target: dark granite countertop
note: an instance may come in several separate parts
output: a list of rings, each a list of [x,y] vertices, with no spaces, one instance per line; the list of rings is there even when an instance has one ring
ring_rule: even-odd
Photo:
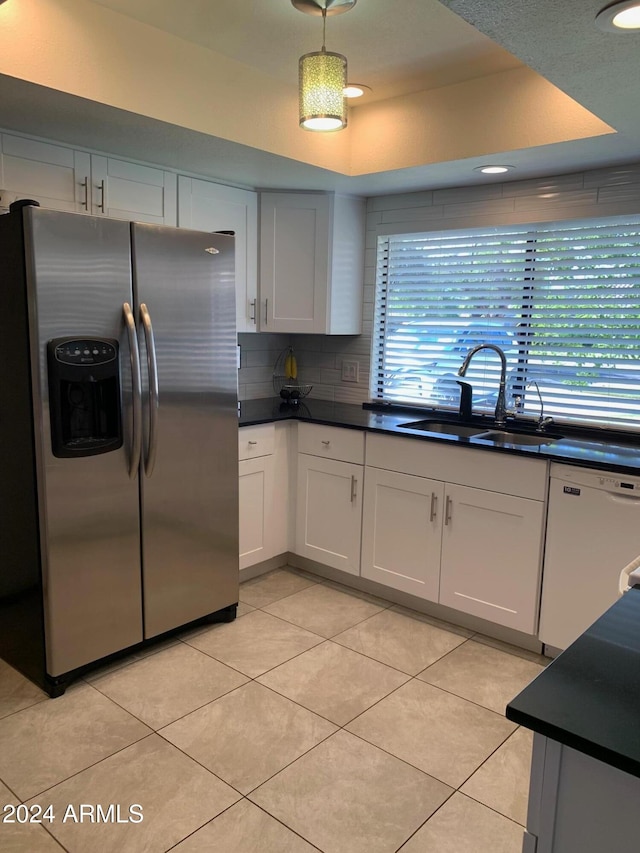
[[[580,637],[553,661],[507,706],[506,717],[512,721],[628,773],[640,777],[640,728],[638,724],[640,709],[640,587],[636,586],[624,595]]]
[[[534,446],[497,445],[492,441],[476,437],[466,438],[402,428],[400,424],[430,416],[429,411],[418,415],[415,411],[383,412],[364,408],[360,405],[309,399],[302,401],[295,407],[285,404],[278,398],[241,401],[239,424],[243,426],[293,419],[405,437],[420,440],[437,441],[502,453],[508,453],[621,473],[636,474],[640,473],[640,442],[636,445],[591,435],[578,437],[568,436],[550,445]],[[485,429],[490,429],[490,419],[486,419]],[[431,413],[432,417],[442,420],[443,416]]]

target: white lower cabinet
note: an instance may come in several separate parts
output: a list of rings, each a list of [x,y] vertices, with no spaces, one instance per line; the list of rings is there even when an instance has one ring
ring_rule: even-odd
[[[362,517],[362,495],[364,451],[364,432],[314,424],[300,423],[298,427],[297,488],[295,534],[295,553],[348,573],[358,575],[360,571],[360,548]]]
[[[239,462],[239,521],[240,567],[242,569],[267,559],[275,554],[271,536],[271,528],[268,522],[270,502],[273,498],[273,456],[266,456]]]
[[[359,574],[362,503],[361,493],[363,466],[355,464],[326,459],[305,454],[298,454],[296,533],[296,553],[337,569],[353,574]]]
[[[446,484],[441,558],[439,602],[444,605],[529,634],[535,633],[537,624],[543,520],[543,502],[459,485]]]
[[[297,434],[296,473],[291,489],[295,489],[295,536],[287,538],[288,472],[286,450],[286,423],[240,429],[240,513],[241,569],[289,550],[313,561],[520,632],[534,636],[537,626],[548,467],[546,461],[368,433],[365,468],[365,432],[301,422],[291,425]]]
[[[240,570],[287,552],[289,548],[288,428],[287,424],[266,424],[253,427],[244,427],[239,430],[239,515]]]
[[[416,596],[530,635],[536,632],[540,585],[547,465],[542,461],[407,439],[369,434],[367,438],[361,576]]]
[[[438,602],[439,590],[444,483],[398,472],[368,467],[366,471],[364,500],[361,575],[366,578],[434,602]]]
[[[640,796],[640,778],[607,763],[552,739],[534,733],[527,818],[522,849],[523,853],[602,853],[609,850],[613,853],[637,853],[639,848],[640,826],[640,813],[632,804],[637,803]],[[592,687],[582,677],[583,673],[576,673],[578,688],[587,691]],[[603,695],[603,720],[606,720],[607,701]],[[624,734],[634,737],[630,731]]]

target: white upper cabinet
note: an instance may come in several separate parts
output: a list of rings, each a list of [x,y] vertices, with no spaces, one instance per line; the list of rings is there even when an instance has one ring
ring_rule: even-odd
[[[76,150],[36,139],[2,134],[2,175],[0,187],[9,197],[31,198],[39,202],[41,206],[58,210],[81,212],[129,220],[169,225],[176,225],[176,176],[160,169]]]
[[[235,265],[237,332],[257,331],[257,297],[257,193],[250,191],[181,176],[178,180],[178,226],[206,231],[233,231],[235,235]]]
[[[260,200],[260,325],[263,331],[294,333],[359,334],[361,329],[365,217],[365,199],[322,193],[261,193]]]
[[[90,201],[91,159],[90,154],[54,144],[3,133],[0,137],[2,148],[0,189],[5,191],[9,200],[14,196],[20,199],[32,199],[39,202],[42,207],[66,211],[89,212]]]
[[[176,225],[176,175],[156,168],[96,155],[91,155],[91,214],[155,224]]]

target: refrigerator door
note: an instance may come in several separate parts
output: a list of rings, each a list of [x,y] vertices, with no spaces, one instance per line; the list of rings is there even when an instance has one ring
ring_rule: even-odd
[[[145,637],[152,637],[238,602],[238,522],[237,383],[233,237],[136,223],[132,225],[137,318],[143,368],[144,435],[141,470],[141,503]]]
[[[138,488],[137,477],[130,478],[128,469],[132,448],[132,380],[129,343],[123,318],[123,303],[132,301],[129,223],[89,216],[51,211],[33,207],[25,211],[25,230],[36,450],[44,595],[47,672],[54,677],[142,641]],[[52,445],[47,342],[63,338],[107,338],[119,344],[122,430],[122,447],[93,455],[65,458],[53,454]],[[60,405],[73,406],[80,387],[69,382]],[[74,417],[82,419],[81,406],[77,406]]]

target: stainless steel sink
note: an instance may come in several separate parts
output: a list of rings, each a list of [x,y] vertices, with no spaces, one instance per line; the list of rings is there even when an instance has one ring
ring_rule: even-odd
[[[551,444],[562,438],[562,436],[553,435],[517,433],[497,430],[491,430],[475,434],[476,438],[484,439],[499,445],[532,446],[542,446]]]
[[[485,427],[472,427],[450,422],[443,422],[431,420],[423,420],[399,424],[398,426],[404,428],[419,430],[440,434],[462,437],[467,437],[476,436],[487,431]]]

